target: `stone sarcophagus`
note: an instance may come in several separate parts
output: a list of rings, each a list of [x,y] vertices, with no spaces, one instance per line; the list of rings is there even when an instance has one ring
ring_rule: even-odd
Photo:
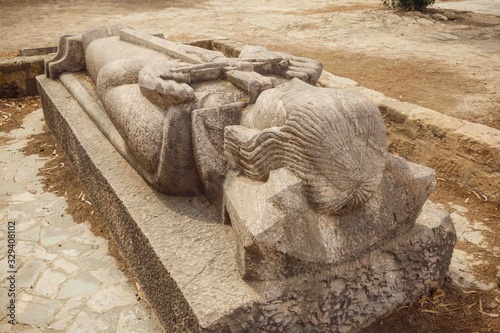
[[[90,29],[81,35],[61,37],[58,54],[46,64],[46,77],[37,78],[47,122],[74,164],[158,316],[168,332],[353,332],[439,285],[446,274],[455,241],[455,231],[447,213],[427,199],[436,184],[433,170],[387,153],[385,125],[377,107],[367,98],[356,93],[317,86],[323,67],[318,61],[247,45],[234,59],[218,51],[172,42],[124,26]]]

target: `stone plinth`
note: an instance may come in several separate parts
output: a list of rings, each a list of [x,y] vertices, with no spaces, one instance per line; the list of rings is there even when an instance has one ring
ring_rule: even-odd
[[[238,270],[236,237],[233,227],[216,223],[217,215],[213,206],[203,197],[174,197],[161,194],[152,189],[105,137],[81,107],[84,101],[77,102],[60,81],[37,76],[46,121],[53,134],[60,143],[103,217],[150,303],[168,332],[348,332],[367,325],[403,304],[414,300],[442,282],[449,264],[455,239],[454,227],[447,213],[429,201],[425,203],[415,224],[407,231],[376,248],[359,254],[345,262],[325,265],[320,269],[301,272],[297,275],[262,281],[243,280]],[[105,120],[107,115],[94,100],[94,110]]]

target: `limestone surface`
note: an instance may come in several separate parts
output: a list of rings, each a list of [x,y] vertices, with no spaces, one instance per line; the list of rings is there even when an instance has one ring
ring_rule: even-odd
[[[80,37],[90,82],[84,73],[65,73],[38,79],[46,120],[63,146],[116,239],[163,325],[175,331],[232,332],[307,332],[354,331],[437,286],[443,281],[457,236],[447,212],[426,200],[436,184],[433,170],[387,153],[385,129],[381,115],[374,102],[356,93],[315,86],[323,69],[319,62],[257,47],[245,47],[236,59],[219,52],[175,43],[122,26],[111,29],[109,35],[101,28],[86,32]],[[109,306],[120,306],[127,298],[113,296],[115,289],[108,288],[88,301],[93,311],[105,313]],[[90,252],[86,245],[59,249],[70,257]],[[66,280],[59,300],[75,292],[74,281]],[[82,275],[83,290],[94,290],[94,279]],[[170,195],[160,195],[130,170],[132,165],[151,186]],[[82,312],[75,322],[84,321],[89,315]],[[55,241],[54,235],[47,234],[46,242]]]
[[[85,31],[81,36],[66,36],[61,39],[58,55],[46,62],[47,76],[55,80],[63,72],[76,72],[86,68],[96,87],[96,91],[107,115],[122,138],[126,148],[121,151],[147,181],[160,191],[175,195],[197,194],[203,187],[207,190],[220,183],[205,172],[198,172],[194,154],[191,118],[192,110],[218,107],[237,102],[254,101],[261,92],[278,84],[285,78],[297,78],[316,85],[322,71],[322,65],[317,61],[269,51],[264,48],[247,48],[238,59],[229,58],[218,52],[172,42],[122,26],[114,26],[109,33],[103,26]],[[280,76],[281,80],[264,75]],[[222,193],[219,189],[216,197],[220,198]],[[203,83],[211,80],[210,86]],[[97,120],[101,128],[103,123]]]

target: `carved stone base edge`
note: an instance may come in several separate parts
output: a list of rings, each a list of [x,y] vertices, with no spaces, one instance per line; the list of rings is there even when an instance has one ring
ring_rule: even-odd
[[[117,244],[161,322],[168,332],[348,332],[367,325],[403,304],[413,301],[441,283],[447,271],[455,241],[455,231],[447,213],[431,202],[426,203],[414,228],[407,234],[353,261],[314,275],[303,275],[287,280],[248,284],[239,275],[236,265],[236,244],[231,227],[212,223],[214,213],[202,197],[182,198],[164,196],[151,189],[104,137],[69,93],[59,82],[37,77],[46,123],[64,150],[106,223]]]

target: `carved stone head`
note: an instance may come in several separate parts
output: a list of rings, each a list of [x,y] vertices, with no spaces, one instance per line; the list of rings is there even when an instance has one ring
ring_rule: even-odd
[[[318,213],[329,214],[343,214],[361,206],[367,201],[380,184],[385,166],[386,133],[382,118],[376,106],[366,98],[353,92],[315,87],[296,79],[277,88],[263,92],[254,105],[243,117],[242,126],[233,126],[226,129],[226,154],[231,166],[239,170],[249,178],[262,181],[267,180],[270,171],[283,167],[292,171],[303,180],[305,194],[309,203]]]

